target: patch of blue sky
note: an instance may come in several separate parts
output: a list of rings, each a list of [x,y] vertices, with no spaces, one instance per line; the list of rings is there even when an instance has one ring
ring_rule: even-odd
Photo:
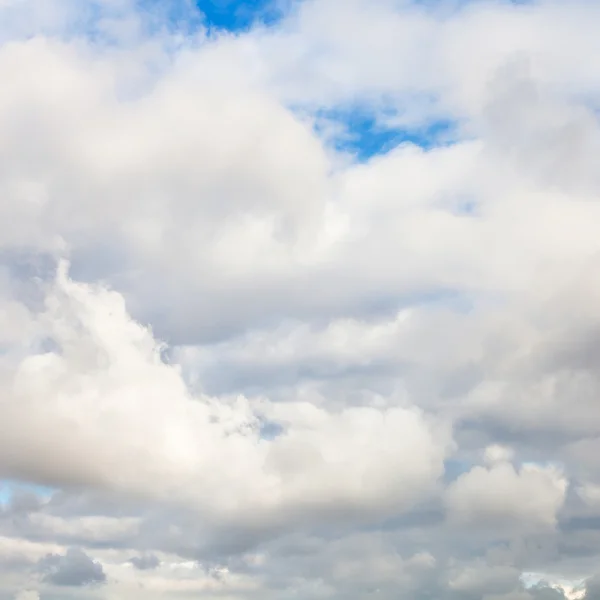
[[[447,459],[444,464],[444,475],[443,477],[444,483],[448,484],[454,481],[467,472],[474,466],[472,462],[463,460],[453,459]]]
[[[141,18],[138,22],[139,30],[123,27],[126,21],[120,22],[123,15],[120,8],[107,9],[105,5],[93,2],[89,3],[78,13],[76,22],[69,25],[67,35],[79,36],[84,34],[87,39],[102,46],[120,45],[124,42],[136,40],[139,35],[143,36],[166,32],[175,34],[171,42],[177,47],[178,42],[193,37],[199,32],[206,32],[210,35],[224,32],[231,33],[241,33],[255,26],[272,26],[279,22],[287,12],[286,8],[292,5],[294,0],[171,0],[167,2],[160,0],[136,0],[135,4],[138,14]]]
[[[49,498],[54,494],[56,490],[52,488],[31,483],[13,480],[0,480],[0,504],[4,505],[9,504],[15,492],[19,490],[33,493],[40,497],[45,499]]]
[[[166,3],[161,0],[138,0],[137,5],[141,11],[152,17],[149,21],[154,27],[176,31],[183,34],[192,34],[202,28],[206,28],[209,33],[222,32],[238,33],[246,31],[257,25],[270,26],[279,22],[286,12],[285,8],[289,3],[282,0],[172,0]]]
[[[357,161],[364,162],[375,156],[384,154],[403,144],[413,144],[427,150],[454,142],[456,138],[456,123],[447,119],[441,119],[413,126],[395,124],[393,115],[380,114],[368,108],[352,107],[317,111],[315,118],[315,131],[322,137],[337,151],[353,155]]]
[[[232,32],[245,31],[257,25],[270,26],[277,24],[285,14],[285,3],[275,0],[196,0],[195,4],[203,17],[203,23],[210,31],[221,30]]]
[[[275,439],[284,433],[284,428],[280,424],[268,421],[262,421],[260,428],[260,432],[259,432],[261,439],[271,441]]]
[[[190,35],[199,30],[204,24],[203,19],[203,15],[194,2],[187,0],[174,0],[165,3],[160,0],[138,0],[138,6],[142,12],[147,13],[151,18],[147,20],[147,25],[151,31],[152,29],[161,30],[168,30],[186,35]]]

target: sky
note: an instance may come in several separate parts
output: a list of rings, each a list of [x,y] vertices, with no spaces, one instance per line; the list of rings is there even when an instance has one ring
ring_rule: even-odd
[[[0,600],[178,600],[600,600],[600,202],[600,37],[600,4],[587,0],[276,0],[168,0],[0,0],[0,473]]]

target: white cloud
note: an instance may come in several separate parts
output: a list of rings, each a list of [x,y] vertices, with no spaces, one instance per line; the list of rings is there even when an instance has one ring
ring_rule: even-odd
[[[443,461],[451,443],[448,434],[416,409],[391,408],[383,411],[372,408],[349,408],[337,414],[309,405],[276,405],[260,402],[255,407],[242,396],[228,403],[205,397],[191,398],[177,369],[160,361],[160,348],[148,330],[129,319],[121,295],[69,281],[63,266],[55,286],[48,292],[45,311],[38,316],[36,336],[51,338],[59,350],[27,356],[17,368],[12,381],[7,383],[2,408],[1,464],[5,474],[41,480],[54,485],[88,485],[180,502],[225,519],[257,519],[278,522],[289,511],[349,510],[358,514],[403,510],[432,489],[443,472]],[[261,440],[258,419],[261,414],[284,427],[284,434],[271,441]]]
[[[514,457],[514,451],[510,448],[495,444],[490,446],[486,447],[484,451],[484,460],[487,464],[492,466],[498,463],[506,463],[511,462]]]
[[[474,564],[460,567],[456,572],[451,572],[448,584],[450,589],[458,592],[481,595],[509,593],[518,586],[520,571],[514,567],[503,565],[489,565],[482,561],[478,561]]]
[[[38,592],[34,590],[23,590],[15,594],[15,600],[39,600],[40,597]]]
[[[487,468],[476,466],[453,482],[447,491],[446,501],[451,518],[463,523],[488,523],[496,527],[504,528],[506,534],[510,534],[510,528],[515,525],[521,530],[555,527],[557,513],[563,505],[567,488],[567,482],[562,473],[554,467],[543,467],[532,464],[525,464],[518,471],[509,462],[500,462]]]

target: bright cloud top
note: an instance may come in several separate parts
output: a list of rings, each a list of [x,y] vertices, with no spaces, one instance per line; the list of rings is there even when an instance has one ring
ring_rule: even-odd
[[[8,384],[2,408],[1,464],[4,471],[54,485],[86,485],[184,503],[201,512],[238,520],[259,519],[281,520],[280,511],[291,513],[284,519],[292,524],[295,511],[327,510],[362,512],[398,510],[410,506],[432,487],[443,471],[443,461],[450,444],[449,433],[430,423],[417,408],[391,407],[383,410],[372,407],[349,407],[336,413],[306,402],[273,404],[267,400],[251,403],[241,395],[230,400],[190,396],[177,368],[161,361],[160,347],[147,329],[130,320],[120,294],[70,282],[62,264],[56,283],[45,299],[46,310],[35,316],[30,348],[50,339],[57,350],[30,354],[17,365],[10,365],[15,377]],[[261,437],[261,420],[266,419],[282,428],[282,433],[270,441]]]

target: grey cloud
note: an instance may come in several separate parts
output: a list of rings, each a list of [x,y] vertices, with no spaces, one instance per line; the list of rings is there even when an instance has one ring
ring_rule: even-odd
[[[542,185],[555,187],[570,192],[594,192],[600,184],[598,176],[598,151],[600,147],[600,131],[595,114],[583,104],[574,105],[560,102],[549,102],[550,92],[534,77],[531,62],[524,56],[510,61],[498,71],[490,88],[490,102],[487,111],[494,138],[503,150],[505,156],[511,156],[515,167],[530,177],[536,177]]]
[[[39,511],[43,507],[45,502],[39,495],[32,491],[16,488],[12,492],[10,501],[5,509],[6,514],[13,516],[20,515],[25,515],[30,513]]]
[[[77,548],[69,548],[65,555],[54,554],[50,554],[40,560],[37,566],[37,570],[42,574],[45,581],[60,586],[73,586],[75,587],[93,584],[98,584],[106,582],[106,576],[102,566],[99,562],[95,561],[82,550]]]
[[[586,583],[586,594],[585,596],[586,600],[600,600],[600,575],[596,574],[594,576],[590,577]]]
[[[564,591],[552,587],[546,583],[541,583],[527,590],[530,595],[536,600],[565,600],[566,597]]]
[[[160,565],[160,560],[156,555],[150,554],[145,554],[133,557],[129,560],[134,566],[136,568],[140,570],[149,570],[154,569]]]

